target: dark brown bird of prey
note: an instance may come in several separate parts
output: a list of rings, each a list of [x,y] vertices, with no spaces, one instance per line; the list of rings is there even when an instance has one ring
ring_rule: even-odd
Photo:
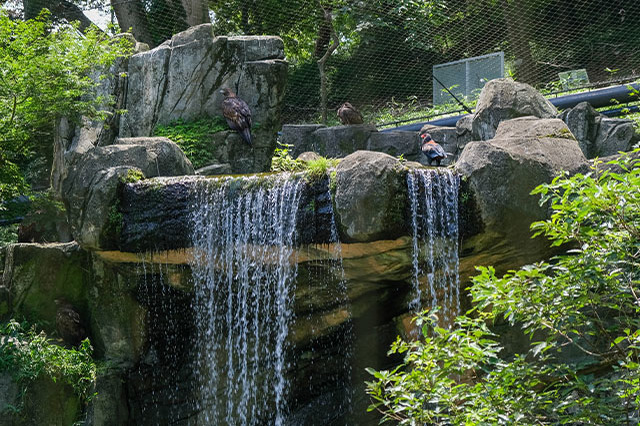
[[[363,118],[360,112],[348,102],[346,102],[337,110],[337,114],[343,125],[362,124],[363,122]]]
[[[79,314],[71,304],[64,299],[63,298],[54,300],[57,306],[56,317],[56,325],[57,331],[66,346],[71,347],[77,347],[87,336],[86,331],[81,322],[81,319]]]
[[[427,157],[430,166],[434,160],[437,166],[440,166],[441,160],[447,157],[446,153],[441,145],[440,145],[434,141],[429,133],[423,133],[419,136],[422,138],[422,143],[421,150]]]
[[[237,97],[235,93],[230,88],[225,88],[220,91],[225,97],[222,103],[222,112],[230,128],[238,132],[241,136],[250,146],[252,145],[251,128],[252,123],[251,112],[247,103],[243,100]]]

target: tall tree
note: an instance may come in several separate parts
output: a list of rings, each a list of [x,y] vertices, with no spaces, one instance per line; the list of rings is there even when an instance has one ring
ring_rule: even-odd
[[[153,48],[155,45],[151,36],[144,6],[141,0],[111,0],[111,4],[119,25],[122,31],[131,31],[137,41],[149,44]]]

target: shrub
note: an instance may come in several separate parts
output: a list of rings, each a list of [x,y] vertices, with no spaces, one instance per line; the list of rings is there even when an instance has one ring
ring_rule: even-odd
[[[612,170],[604,170],[598,163],[590,174],[570,177],[563,175],[533,190],[553,209],[550,219],[532,224],[536,235],[546,235],[554,246],[568,245],[571,249],[551,261],[529,265],[498,278],[493,268],[481,267],[470,289],[475,309],[457,319],[455,328],[449,330],[437,327],[434,313],[419,315],[416,320],[422,331],[422,339],[415,341],[396,340],[390,353],[404,353],[404,363],[391,371],[368,370],[377,380],[367,383],[367,391],[373,401],[370,410],[379,410],[385,419],[409,424],[637,424],[640,414],[640,174],[640,160],[625,155],[621,160],[612,161]],[[522,329],[531,339],[522,352],[507,356],[487,325],[502,321]]]
[[[97,367],[91,356],[93,349],[88,339],[84,340],[77,349],[67,349],[53,343],[44,332],[39,332],[33,327],[29,327],[14,320],[0,325],[0,371],[10,371],[13,380],[22,386],[23,397],[27,387],[38,378],[48,377],[55,382],[60,381],[71,386],[78,397],[84,402],[88,402],[93,395],[92,391],[96,380]]]

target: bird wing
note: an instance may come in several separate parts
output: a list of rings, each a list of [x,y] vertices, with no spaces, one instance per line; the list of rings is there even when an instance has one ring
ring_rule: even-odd
[[[436,143],[433,144],[434,148],[434,151],[438,156],[442,158],[446,158],[447,157],[446,153],[442,147],[442,146]]]
[[[252,123],[251,116],[251,112],[246,102],[238,98],[226,98],[222,104],[223,114],[229,125],[233,130],[242,130],[251,127]]]
[[[439,144],[435,143],[425,143],[421,148],[424,154],[433,159],[440,158],[446,158],[446,154],[443,148]]]

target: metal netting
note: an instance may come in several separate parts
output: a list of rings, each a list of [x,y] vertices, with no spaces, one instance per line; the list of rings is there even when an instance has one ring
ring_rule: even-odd
[[[363,112],[367,120],[378,124],[437,113],[440,109],[433,109],[434,97],[444,89],[434,85],[433,72],[440,65],[480,56],[503,52],[503,74],[550,93],[635,79],[640,73],[640,4],[637,0],[358,0],[143,0],[15,0],[4,3],[30,18],[42,7],[49,7],[57,17],[78,19],[77,10],[106,29],[106,22],[119,23],[122,28],[132,27],[137,39],[156,46],[174,34],[200,22],[213,22],[215,35],[278,35],[283,39],[289,67],[288,86],[283,111],[283,123],[318,122],[322,114],[321,78],[318,62],[337,40],[337,48],[326,58],[326,104],[329,120],[335,120],[335,111],[342,102],[349,101]],[[463,83],[445,76],[443,83],[455,89]],[[469,103],[479,88],[476,84],[464,100]],[[478,73],[476,81],[483,81],[487,78]]]

